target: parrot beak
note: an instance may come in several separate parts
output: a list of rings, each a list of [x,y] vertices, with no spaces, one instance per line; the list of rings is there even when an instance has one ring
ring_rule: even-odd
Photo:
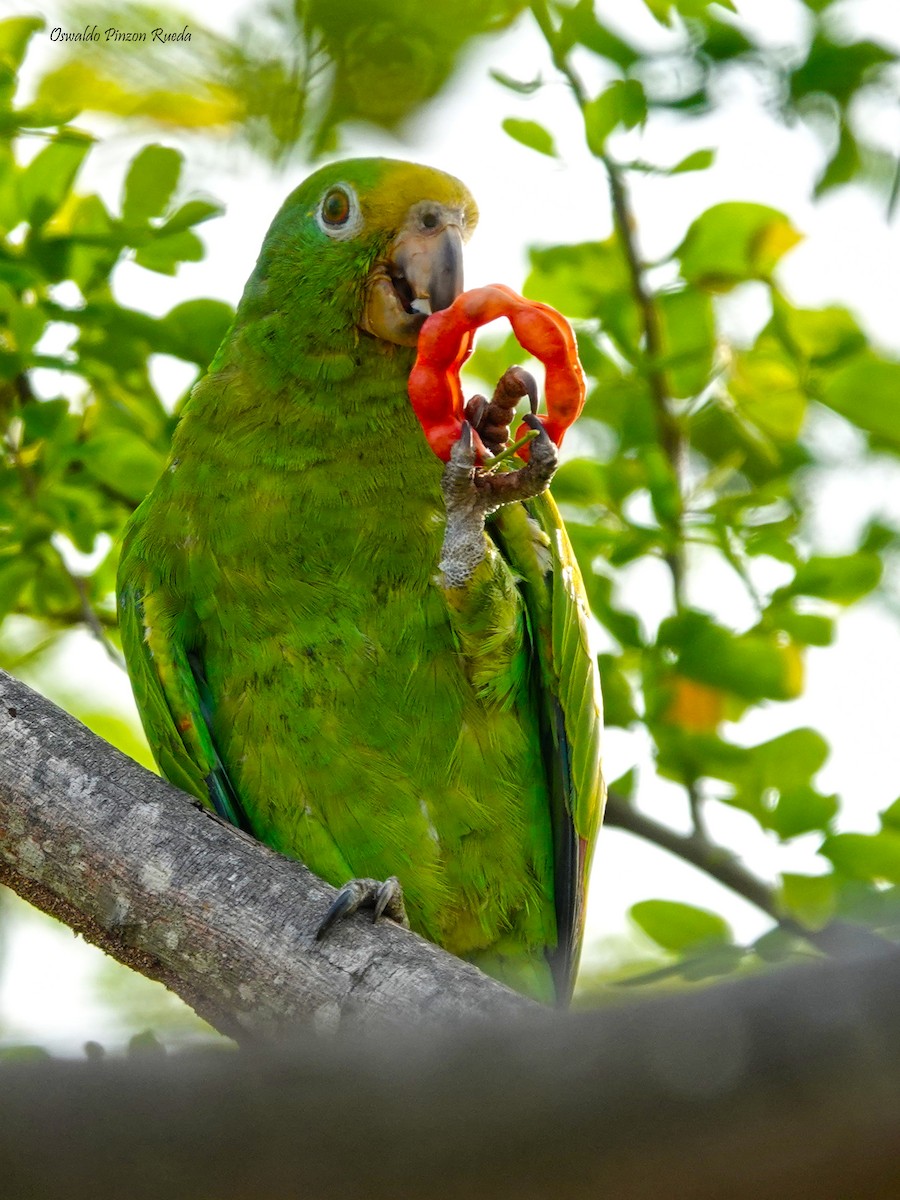
[[[385,258],[376,264],[366,283],[365,300],[361,328],[376,337],[395,344],[416,346],[419,332],[428,315],[448,307],[463,290],[463,218],[461,213],[435,202],[423,201],[411,207],[402,229],[392,243]]]

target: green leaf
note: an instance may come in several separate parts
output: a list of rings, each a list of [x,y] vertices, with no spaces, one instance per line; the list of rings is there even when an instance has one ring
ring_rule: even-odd
[[[34,34],[46,27],[43,17],[14,17],[0,21],[0,87],[15,79],[16,74],[24,59],[30,41]]]
[[[837,907],[837,895],[834,877],[829,874],[817,876],[809,876],[786,873],[782,875],[779,899],[785,912],[810,930],[821,930],[834,917]]]
[[[781,257],[802,239],[785,215],[765,205],[743,202],[726,202],[712,206],[692,223],[674,255],[680,260],[682,276],[689,282],[714,291],[727,291],[738,283],[752,279],[768,280]]]
[[[213,359],[233,319],[233,310],[227,303],[210,299],[196,299],[178,305],[159,321],[159,329],[165,340],[158,348],[187,361],[194,362],[205,369]]]
[[[883,567],[880,557],[873,552],[861,551],[853,555],[841,556],[813,556],[799,567],[792,583],[779,591],[778,596],[799,594],[817,597],[842,604],[851,604],[870,592],[877,586],[881,578]]]
[[[47,324],[46,314],[42,306],[28,303],[14,303],[10,308],[7,325],[16,349],[20,354],[28,354],[43,334]]]
[[[552,135],[541,125],[536,122],[514,118],[506,118],[502,123],[503,130],[516,141],[547,156],[556,157],[557,153]]]
[[[65,229],[60,231],[68,234],[70,245],[68,264],[69,275],[87,298],[96,288],[105,286],[107,280],[122,251],[122,241],[113,231],[113,223],[101,200],[95,195],[80,197],[71,197],[65,211]]]
[[[125,179],[122,200],[122,219],[126,224],[135,226],[144,225],[151,219],[162,215],[169,203],[180,176],[183,158],[180,152],[154,143],[143,148],[132,161]]]
[[[841,119],[838,145],[816,182],[813,195],[818,198],[834,188],[852,181],[862,168],[863,162],[859,144],[845,121]]]
[[[632,905],[629,916],[652,940],[665,949],[676,953],[714,943],[728,943],[731,939],[731,931],[726,921],[719,915],[697,907],[679,902],[659,900],[648,900]]]
[[[518,94],[525,95],[533,94],[543,86],[543,82],[540,76],[530,81],[521,81],[514,78],[497,69],[492,69],[488,72],[494,80],[508,89]]]
[[[843,307],[831,306],[816,310],[794,308],[776,290],[773,295],[773,318],[764,332],[780,339],[786,351],[803,362],[821,366],[835,364],[866,347],[866,338],[854,317]]]
[[[673,175],[709,169],[714,164],[716,153],[715,149],[701,149],[690,154],[669,169],[669,174]]]
[[[585,505],[603,504],[607,502],[608,496],[603,465],[590,457],[567,460],[559,469],[554,479],[554,499],[559,503]]]
[[[754,632],[738,635],[718,624],[704,612],[689,610],[680,616],[666,619],[659,628],[658,643],[677,652],[676,669],[681,674],[755,702],[764,699],[786,700],[796,698],[802,690],[802,668],[796,647],[779,643],[778,634]]]
[[[136,251],[135,260],[138,264],[159,273],[174,275],[179,263],[185,261],[200,261],[203,257],[203,246],[196,234],[189,230],[184,230],[177,233],[156,238]]]
[[[588,145],[592,153],[599,156],[603,154],[607,137],[619,126],[629,130],[647,119],[647,103],[643,88],[637,80],[627,80],[613,82],[606,90],[586,105],[584,110],[585,132]]]
[[[830,860],[839,871],[855,879],[885,881],[896,884],[900,882],[900,834],[889,828],[876,834],[842,833],[826,838],[820,850],[823,855]]]
[[[21,556],[0,560],[0,616],[3,616],[15,608],[26,585],[34,576],[36,564],[31,558]]]
[[[655,518],[663,528],[672,528],[677,521],[682,510],[682,499],[675,470],[669,458],[660,445],[654,441],[642,447],[641,459],[645,468],[647,485]]]
[[[855,357],[828,377],[820,396],[822,402],[860,428],[888,444],[896,451],[900,451],[900,363],[880,358],[873,352],[866,352]]]
[[[534,248],[530,250],[531,270],[524,284],[524,293],[527,297],[540,300],[575,318],[598,318],[612,322],[621,318],[621,310],[632,306],[628,268],[617,239],[613,236],[605,241],[556,246],[546,249]],[[636,312],[633,318],[635,338],[638,328]]]
[[[783,793],[792,789],[805,786],[809,780],[824,764],[828,757],[829,747],[822,735],[811,729],[801,727],[750,748],[750,760],[746,768],[754,787],[764,788],[771,785]]]
[[[614,62],[623,69],[627,69],[640,59],[641,54],[597,19],[594,0],[581,0],[573,6],[564,9],[557,37],[557,47],[565,54],[576,45],[582,46],[599,56]]]
[[[736,11],[733,0],[645,0],[646,6],[660,23],[669,26],[673,25],[673,11],[684,17],[708,18],[707,10],[710,4],[716,3],[732,12]]]
[[[642,649],[645,643],[639,620],[633,613],[623,610],[612,602],[613,582],[608,576],[598,574],[589,570],[583,570],[585,582],[593,614],[623,647],[635,649]]]
[[[64,399],[45,401],[31,400],[21,409],[26,443],[50,437],[60,428],[69,413],[69,402]]]
[[[823,647],[833,644],[835,633],[835,623],[831,618],[817,614],[796,612],[792,609],[778,606],[777,611],[771,614],[772,623],[778,628],[786,632],[795,643],[802,645]]]
[[[675,397],[684,398],[696,395],[706,387],[711,373],[716,339],[715,322],[711,298],[697,289],[684,289],[674,292],[664,292],[656,298],[660,317],[664,359],[671,391]]]
[[[20,203],[28,221],[35,227],[41,227],[58,210],[69,193],[79,169],[92,144],[90,139],[85,136],[70,135],[53,140],[38,153],[25,169],[19,179]]]
[[[161,226],[159,232],[161,236],[179,232],[185,229],[192,227],[223,214],[225,210],[224,205],[216,202],[196,199],[188,202],[178,208],[172,216]]]
[[[804,941],[798,936],[788,932],[778,925],[764,934],[753,943],[753,949],[763,962],[770,963],[778,963],[786,961],[794,957],[799,953],[807,953]]]
[[[610,793],[623,800],[630,802],[634,797],[637,784],[637,773],[634,767],[611,782],[609,786]]]
[[[764,825],[772,811],[764,803],[764,797],[773,790],[784,792],[807,786],[827,759],[829,748],[824,738],[814,730],[804,728],[793,730],[769,741],[748,747],[737,746],[712,733],[693,733],[665,724],[654,724],[652,730],[656,744],[659,771],[663,776],[680,781],[708,777],[732,784],[735,792],[722,800],[752,814]]]
[[[141,439],[122,428],[101,429],[87,440],[82,448],[82,460],[93,477],[136,503],[140,502],[151,489],[158,479],[164,464],[163,456]]]
[[[627,676],[622,669],[620,657],[612,654],[600,654],[598,658],[602,689],[605,725],[628,728],[638,721],[639,716],[635,708],[632,688]]]
[[[790,77],[791,96],[796,101],[812,94],[823,93],[831,95],[842,108],[847,105],[875,68],[894,62],[896,58],[889,49],[874,42],[865,40],[850,44],[837,44],[819,31],[813,40],[806,60]]]
[[[786,840],[819,830],[826,831],[839,810],[839,798],[834,795],[822,795],[809,785],[782,792],[774,809],[769,815],[765,825],[774,831],[781,839]]]
[[[776,442],[793,442],[799,437],[807,411],[807,395],[799,377],[796,365],[778,346],[767,345],[734,354],[728,382],[729,390],[744,417]]]
[[[680,974],[690,982],[698,982],[732,973],[739,968],[747,952],[741,947],[726,943],[715,943],[697,955],[684,958],[680,965]]]

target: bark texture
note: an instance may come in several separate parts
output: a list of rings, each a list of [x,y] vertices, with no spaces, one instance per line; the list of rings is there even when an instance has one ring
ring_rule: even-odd
[[[374,926],[364,913],[344,923],[318,944],[313,935],[336,891],[303,868],[228,825],[88,731],[84,726],[7,674],[0,672],[0,881],[124,963],[172,988],[218,1029],[240,1041],[276,1035],[310,1023],[321,1030],[348,1023],[363,1025],[480,1016],[500,1017],[528,1010],[532,1005],[463,962],[388,921]]]

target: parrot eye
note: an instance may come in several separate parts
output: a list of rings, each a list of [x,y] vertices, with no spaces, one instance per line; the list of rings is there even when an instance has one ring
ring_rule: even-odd
[[[315,217],[320,229],[332,239],[343,240],[353,237],[362,226],[362,216],[356,193],[349,184],[342,183],[334,185],[327,190],[321,200],[315,213]]]
[[[340,226],[345,225],[350,216],[351,210],[350,198],[343,188],[333,188],[326,195],[322,203],[321,211],[323,220],[330,226]]]

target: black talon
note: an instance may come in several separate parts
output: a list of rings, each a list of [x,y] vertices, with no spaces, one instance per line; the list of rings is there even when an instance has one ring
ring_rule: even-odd
[[[315,934],[315,941],[321,940],[330,929],[340,920],[356,911],[358,904],[352,892],[345,888],[340,891],[335,899],[329,907]]]
[[[480,426],[488,407],[488,402],[484,396],[479,395],[475,395],[467,402],[465,410],[465,417],[477,430]]]
[[[537,382],[531,374],[523,369],[519,369],[519,379],[529,400],[531,414],[536,414],[539,406],[539,399]]]
[[[386,913],[388,917],[403,925],[408,927],[408,922],[403,901],[402,887],[396,877],[390,877],[379,886],[375,899],[373,918],[373,923]]]
[[[523,416],[523,421],[530,429],[535,430],[549,441],[550,440],[543,423],[534,411]]]
[[[315,934],[315,940],[319,942],[337,922],[356,913],[361,907],[373,907],[373,923],[384,915],[404,927],[410,928],[404,905],[402,889],[398,879],[392,876],[383,881],[368,879],[352,879],[342,887],[328,909]]]

